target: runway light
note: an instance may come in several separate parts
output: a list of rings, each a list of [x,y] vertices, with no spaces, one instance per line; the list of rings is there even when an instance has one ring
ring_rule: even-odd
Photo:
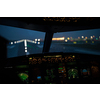
[[[37,43],[35,40],[35,45]]]
[[[13,44],[13,42],[10,43]]]
[[[69,36],[67,39],[70,40]]]
[[[28,41],[24,40],[24,45],[27,46],[27,42]]]
[[[81,37],[84,38],[84,36]]]
[[[73,42],[75,44],[78,42]]]
[[[94,34],[93,37],[95,37]]]
[[[27,50],[24,51],[27,52]]]
[[[80,39],[80,37],[77,38]]]
[[[16,44],[16,40],[14,43]]]
[[[40,44],[40,42],[37,43]]]
[[[67,42],[67,40],[64,41]]]
[[[94,37],[91,36],[90,38],[92,39]]]
[[[37,40],[40,41],[40,39]]]
[[[37,39],[34,40],[37,41]]]
[[[24,48],[27,49],[27,47]]]
[[[98,38],[95,39],[98,40]]]
[[[63,37],[59,38],[52,38],[52,40],[64,40],[65,38],[66,37]]]
[[[85,37],[86,39],[88,38],[86,37]]]

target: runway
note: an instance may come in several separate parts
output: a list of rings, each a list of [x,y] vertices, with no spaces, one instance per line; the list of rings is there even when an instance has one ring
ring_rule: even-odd
[[[7,48],[7,58],[17,57],[26,55],[35,54],[42,53],[43,47],[43,43],[39,44],[35,44],[33,43],[27,42],[27,52],[25,52],[25,49],[24,42],[20,42],[22,43],[12,44],[14,45],[8,45]],[[64,52],[70,53],[68,52],[73,53],[82,53],[91,54],[100,55],[100,52],[95,51],[93,50],[89,50],[86,48],[77,47],[62,45],[65,43],[61,44],[63,43],[52,43],[50,47],[49,53],[50,52],[62,52],[66,53]]]

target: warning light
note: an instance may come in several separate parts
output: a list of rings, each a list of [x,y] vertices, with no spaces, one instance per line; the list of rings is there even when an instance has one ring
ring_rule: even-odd
[[[31,59],[33,58],[28,58]]]

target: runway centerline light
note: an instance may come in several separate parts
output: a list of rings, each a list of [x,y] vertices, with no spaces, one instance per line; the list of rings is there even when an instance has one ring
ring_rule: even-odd
[[[27,52],[27,50],[24,51]]]
[[[24,48],[27,49],[27,47]]]

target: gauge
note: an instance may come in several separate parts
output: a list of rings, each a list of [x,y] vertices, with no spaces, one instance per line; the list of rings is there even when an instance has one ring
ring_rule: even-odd
[[[21,80],[26,83],[28,83],[28,75],[25,73],[19,73],[18,75]]]
[[[87,69],[83,69],[82,72],[83,75],[87,75],[88,73]]]
[[[77,69],[69,69],[68,72],[68,79],[70,79],[79,78],[78,71]]]
[[[92,76],[95,77],[99,77],[100,76],[99,72],[99,68],[96,66],[92,66],[91,68]]]

